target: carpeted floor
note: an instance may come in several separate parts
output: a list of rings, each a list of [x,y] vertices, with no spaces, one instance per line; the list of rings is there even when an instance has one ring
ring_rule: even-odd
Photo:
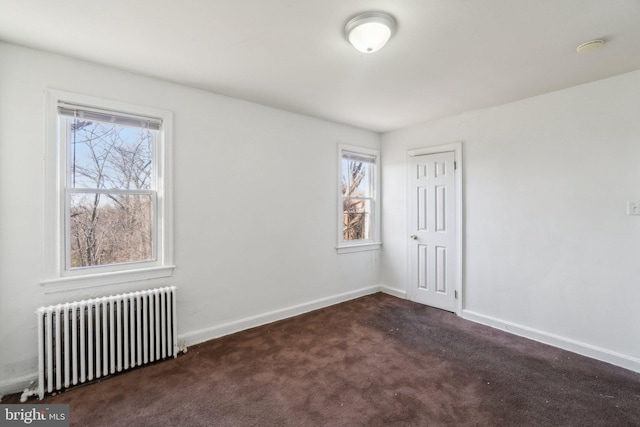
[[[382,294],[376,294],[190,347],[189,352],[175,359],[149,366],[46,398],[43,403],[70,403],[73,426],[419,426],[640,426],[640,374],[525,339],[461,319],[452,314]]]

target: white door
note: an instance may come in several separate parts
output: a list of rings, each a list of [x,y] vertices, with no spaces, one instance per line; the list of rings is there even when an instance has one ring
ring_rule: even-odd
[[[408,235],[409,273],[408,296],[410,300],[454,312],[456,305],[456,281],[457,264],[456,213],[455,152],[447,152],[414,156],[409,158],[409,190]]]

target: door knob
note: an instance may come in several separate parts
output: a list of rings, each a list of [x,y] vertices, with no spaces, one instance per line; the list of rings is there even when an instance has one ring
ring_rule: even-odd
[[[417,235],[411,235],[410,238],[414,240],[417,240],[418,239]]]

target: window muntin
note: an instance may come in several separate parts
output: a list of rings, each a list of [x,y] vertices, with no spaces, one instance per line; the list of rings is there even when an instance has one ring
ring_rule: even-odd
[[[379,245],[378,203],[379,197],[378,193],[379,181],[378,173],[379,167],[379,153],[374,150],[358,147],[341,145],[339,149],[340,162],[339,214],[338,248],[371,244]]]
[[[106,265],[155,261],[155,253],[157,228],[154,214],[157,196],[155,175],[157,166],[154,155],[161,122],[156,119],[138,118],[106,111],[89,110],[68,105],[59,105],[58,110],[61,138],[66,154],[66,164],[64,212],[65,270]]]

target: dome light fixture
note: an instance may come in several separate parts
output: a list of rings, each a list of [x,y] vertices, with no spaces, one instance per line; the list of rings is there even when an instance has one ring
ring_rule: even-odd
[[[371,53],[380,50],[394,33],[396,29],[396,20],[390,15],[383,12],[366,12],[355,17],[348,22],[345,27],[345,34],[350,43],[359,51],[365,53]]]

